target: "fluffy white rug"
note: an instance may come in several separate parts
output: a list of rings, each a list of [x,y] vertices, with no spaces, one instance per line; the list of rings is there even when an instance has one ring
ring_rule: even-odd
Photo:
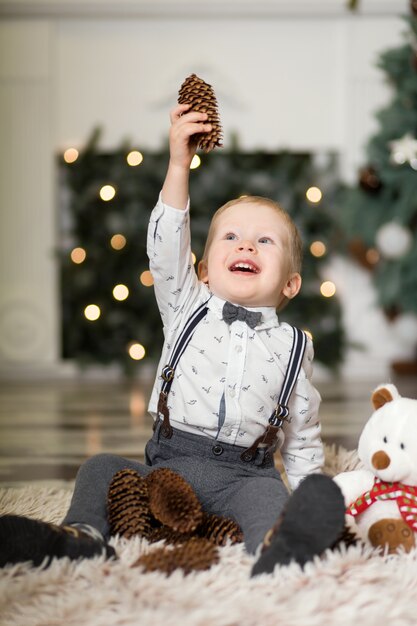
[[[184,576],[179,570],[168,578],[158,573],[144,574],[140,568],[132,567],[139,555],[155,548],[144,540],[134,539],[129,541],[116,538],[112,541],[120,557],[117,562],[107,562],[100,558],[74,563],[67,560],[56,561],[46,570],[31,568],[27,565],[9,566],[0,571],[0,626],[111,626],[115,625],[190,626],[312,626],[367,625],[411,626],[417,624],[417,551],[392,557],[382,557],[369,548],[355,546],[341,552],[331,552],[307,565],[303,571],[296,565],[276,569],[273,575],[265,575],[251,580],[249,576],[254,557],[248,556],[241,545],[222,547],[220,563],[207,571]],[[64,488],[31,486],[20,489],[0,489],[0,513],[13,512],[59,522],[70,500],[72,484]],[[327,447],[327,471],[331,474],[356,467],[358,463],[356,453]]]

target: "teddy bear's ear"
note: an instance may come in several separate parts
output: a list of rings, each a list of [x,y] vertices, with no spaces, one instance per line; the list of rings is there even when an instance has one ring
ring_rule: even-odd
[[[376,410],[380,408],[388,402],[390,402],[400,397],[397,388],[392,384],[384,384],[386,385],[381,385],[375,389],[371,397],[371,401],[374,408]]]

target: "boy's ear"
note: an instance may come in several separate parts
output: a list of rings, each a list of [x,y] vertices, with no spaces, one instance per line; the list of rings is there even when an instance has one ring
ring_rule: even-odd
[[[282,293],[286,298],[291,299],[295,297],[299,292],[301,287],[302,281],[301,275],[298,273],[293,273],[290,277],[284,287]]]
[[[199,279],[200,280],[204,283],[208,284],[208,268],[207,263],[205,260],[201,260],[198,264],[197,274]]]

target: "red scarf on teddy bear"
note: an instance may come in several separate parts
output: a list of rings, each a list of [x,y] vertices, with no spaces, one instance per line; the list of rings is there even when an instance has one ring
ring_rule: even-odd
[[[405,522],[411,527],[413,531],[417,531],[417,487],[413,486],[405,485],[399,482],[385,482],[375,477],[374,487],[363,494],[347,507],[346,513],[355,517],[363,512],[372,505],[375,501],[392,500],[396,501],[401,515]]]

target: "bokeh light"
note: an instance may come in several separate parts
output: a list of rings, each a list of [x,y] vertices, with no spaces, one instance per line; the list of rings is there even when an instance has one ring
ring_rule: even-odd
[[[89,304],[91,305],[86,306],[84,310],[84,314],[86,318],[90,321],[95,321],[100,317],[101,313],[100,307],[94,304]]]
[[[116,250],[120,250],[124,248],[127,242],[125,236],[119,233],[114,235],[113,235],[110,241],[110,244],[112,248]]]
[[[140,281],[144,286],[149,287],[153,285],[154,283],[153,277],[150,271],[148,270],[144,270],[140,275]]]
[[[73,163],[78,159],[79,155],[79,151],[75,148],[69,148],[65,150],[63,157],[65,162],[69,164]]]
[[[100,190],[100,198],[104,201],[109,201],[113,199],[114,198],[116,194],[116,190],[114,186],[110,185],[104,185]]]
[[[307,199],[312,203],[319,203],[322,198],[322,192],[318,187],[314,186],[313,186],[308,189],[307,188],[306,195]]]
[[[196,154],[195,154],[192,160],[190,165],[190,169],[194,169],[198,168],[201,164],[201,158]]]
[[[326,245],[321,241],[314,241],[310,246],[310,251],[313,256],[317,258],[319,258],[325,255],[327,250]]]
[[[71,251],[70,255],[72,262],[76,264],[80,264],[83,263],[86,258],[86,252],[84,248],[80,247],[76,247]]]
[[[328,298],[334,296],[336,292],[336,288],[335,284],[331,281],[324,281],[321,285],[320,287],[320,291],[323,296]]]
[[[130,356],[133,360],[139,360],[143,359],[146,353],[146,351],[143,345],[137,342],[133,342],[135,343],[131,343],[128,347],[128,352]]]
[[[129,295],[129,290],[127,286],[123,284],[119,284],[114,287],[112,294],[113,293],[114,298],[119,301],[122,301],[127,299]]]
[[[141,152],[136,150],[130,151],[126,158],[128,164],[133,167],[141,164],[143,160],[143,156]]]

